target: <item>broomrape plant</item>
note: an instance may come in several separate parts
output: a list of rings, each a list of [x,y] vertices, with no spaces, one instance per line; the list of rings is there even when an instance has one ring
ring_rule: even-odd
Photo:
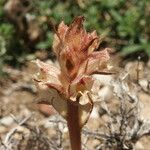
[[[52,105],[67,121],[69,132],[72,150],[81,150],[81,129],[88,119],[93,107],[94,99],[92,95],[92,91],[95,87],[95,79],[91,78],[93,74],[108,74],[108,67],[109,53],[107,48],[102,51],[93,51],[98,48],[99,44],[99,38],[94,30],[92,33],[87,33],[83,26],[84,17],[78,15],[69,26],[65,25],[63,21],[58,25],[58,30],[55,32],[53,46],[53,50],[57,57],[59,63],[59,67],[54,64],[45,63],[39,60],[35,62],[39,69],[39,72],[35,75],[34,79],[40,94],[38,102],[43,104]]]

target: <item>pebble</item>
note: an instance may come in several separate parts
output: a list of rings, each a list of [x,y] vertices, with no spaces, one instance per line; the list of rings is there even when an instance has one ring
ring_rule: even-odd
[[[10,126],[14,121],[14,119],[10,116],[6,116],[8,117],[5,117],[0,120],[0,124],[7,126]]]
[[[139,80],[139,83],[143,89],[147,91],[148,89],[147,90],[148,86],[148,80],[144,79],[140,79],[142,80]]]
[[[0,126],[0,134],[7,132],[7,128],[3,126]]]
[[[138,141],[135,145],[135,149],[140,150],[141,149],[142,150],[143,149],[144,150],[143,144],[142,143]]]

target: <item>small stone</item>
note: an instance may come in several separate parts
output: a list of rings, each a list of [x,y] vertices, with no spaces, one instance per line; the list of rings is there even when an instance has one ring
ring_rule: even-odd
[[[141,149],[145,149],[144,148],[141,142],[138,141],[135,145],[135,149],[138,149],[136,150],[140,149],[143,150]]]
[[[5,117],[0,120],[0,124],[7,126],[13,125],[12,124],[14,121],[12,117],[8,116],[6,117]]]
[[[144,79],[140,79],[142,80],[139,80],[139,83],[142,88],[147,91],[148,85],[148,80]]]
[[[0,126],[0,134],[7,132],[7,128],[3,126]]]

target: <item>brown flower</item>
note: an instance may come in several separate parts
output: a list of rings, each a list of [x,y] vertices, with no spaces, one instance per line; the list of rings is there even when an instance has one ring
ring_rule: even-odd
[[[53,64],[44,63],[39,60],[35,61],[39,69],[38,73],[34,79],[36,82],[40,92],[40,97],[39,102],[44,103],[50,104],[65,118],[67,118],[67,103],[69,102],[73,104],[78,106],[79,118],[79,123],[81,128],[85,124],[93,107],[93,100],[91,95],[91,91],[94,81],[91,75],[99,73],[105,73],[107,70],[107,63],[109,59],[109,55],[107,49],[105,49],[102,51],[98,51],[94,52],[94,50],[98,48],[99,44],[99,39],[95,31],[91,33],[87,33],[83,27],[84,17],[80,16],[74,19],[70,26],[65,25],[64,22],[60,23],[57,33],[54,36],[53,50],[57,56],[58,61],[59,63],[59,67]]]

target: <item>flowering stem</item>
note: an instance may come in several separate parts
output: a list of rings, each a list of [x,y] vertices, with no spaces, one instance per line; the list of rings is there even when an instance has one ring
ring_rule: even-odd
[[[79,125],[79,118],[78,109],[78,105],[74,105],[68,101],[67,104],[68,115],[67,116],[67,124],[68,126],[70,139],[71,147],[72,150],[81,150],[81,129]]]

